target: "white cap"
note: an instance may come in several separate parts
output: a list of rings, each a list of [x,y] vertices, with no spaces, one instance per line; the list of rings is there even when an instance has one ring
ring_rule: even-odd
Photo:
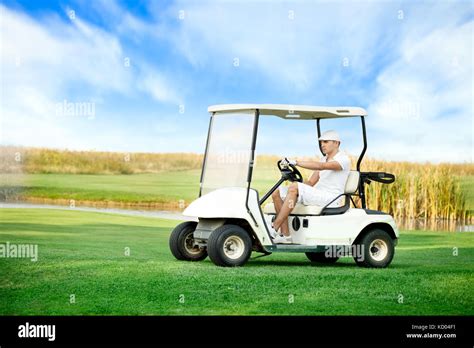
[[[328,130],[330,131],[323,132],[321,136],[319,138],[320,142],[322,140],[327,140],[340,141],[340,138],[337,132],[333,130]]]

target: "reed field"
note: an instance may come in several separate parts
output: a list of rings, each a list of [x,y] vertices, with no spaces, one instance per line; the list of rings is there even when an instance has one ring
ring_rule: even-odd
[[[375,183],[367,185],[368,202],[372,209],[386,211],[395,217],[431,219],[435,218],[464,220],[468,218],[472,207],[472,186],[474,182],[474,165],[470,164],[463,165],[443,164],[436,165],[427,163],[423,164],[404,162],[390,162],[378,161],[370,159],[364,162],[363,171],[385,171],[396,175],[396,181],[392,184],[386,185]]]
[[[203,155],[188,153],[129,153],[86,151],[55,150],[51,149],[18,147],[0,147],[0,173],[14,173],[21,172],[31,174],[121,174],[156,173],[162,172],[166,170],[180,170],[197,169],[201,167]]]
[[[16,147],[1,147],[0,180],[1,178],[0,199],[7,200],[22,200],[52,203],[56,201],[67,202],[73,199],[79,206],[83,201],[88,204],[101,203],[120,205],[124,204],[156,207],[168,203],[183,208],[198,196],[200,171],[203,157],[201,154],[186,153],[117,153],[86,151],[74,151]],[[474,207],[474,167],[473,163],[457,164],[446,163],[440,164],[400,162],[392,162],[365,158],[362,163],[361,171],[382,171],[395,174],[396,179],[395,183],[386,185],[374,182],[366,186],[367,205],[371,209],[380,210],[390,213],[397,219],[423,219],[427,220],[440,219],[470,223],[472,219]],[[280,177],[275,163],[280,157],[271,155],[257,155],[253,184],[262,196]],[[357,157],[351,155],[352,169],[356,167]],[[303,169],[302,172],[307,178],[312,172]],[[357,197],[353,199],[359,204]]]

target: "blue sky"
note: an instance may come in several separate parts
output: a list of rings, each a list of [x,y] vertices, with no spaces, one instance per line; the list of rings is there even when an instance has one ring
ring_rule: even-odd
[[[369,145],[367,156],[375,158],[424,162],[473,162],[473,32],[474,10],[472,1],[291,1],[103,1],[1,1],[1,144],[89,150],[160,152],[203,152],[209,117],[207,105],[226,103],[272,103],[341,106],[352,105],[366,108]],[[261,120],[261,131],[257,146],[257,152],[291,156],[316,154],[315,126],[301,121],[285,122],[275,118]],[[351,154],[358,154],[361,144],[358,120],[339,121],[322,123],[323,130],[333,128],[340,132],[343,140],[342,147]],[[63,111],[63,105],[75,106],[82,103],[91,107],[92,113]]]

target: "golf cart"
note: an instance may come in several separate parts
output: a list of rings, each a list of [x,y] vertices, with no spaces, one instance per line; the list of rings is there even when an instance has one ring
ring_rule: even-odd
[[[274,252],[304,252],[311,262],[332,263],[348,253],[359,266],[382,268],[391,263],[399,235],[394,219],[388,213],[366,209],[366,203],[364,185],[374,181],[387,184],[395,181],[394,175],[382,172],[360,172],[360,165],[367,148],[365,121],[367,113],[364,109],[356,107],[327,107],[266,104],[211,105],[208,109],[211,115],[201,176],[199,197],[184,210],[183,215],[194,218],[198,221],[188,221],[180,224],[172,231],[169,242],[172,254],[179,260],[200,261],[208,256],[218,266],[240,266],[246,264],[253,250],[268,255]],[[315,121],[318,139],[321,134],[320,119],[360,117],[363,137],[363,148],[357,162],[356,169],[350,171],[343,194],[336,197],[325,206],[308,206],[297,203],[288,218],[289,227],[293,244],[274,244],[268,229],[276,215],[274,203],[267,203],[262,210],[262,205],[284,181],[303,182],[303,176],[296,167],[285,161],[276,163],[281,174],[280,180],[261,198],[256,190],[251,187],[255,150],[259,120],[263,116],[275,116],[286,120]],[[339,207],[327,207],[344,195],[344,204]],[[356,207],[352,196],[359,196],[361,208]]]

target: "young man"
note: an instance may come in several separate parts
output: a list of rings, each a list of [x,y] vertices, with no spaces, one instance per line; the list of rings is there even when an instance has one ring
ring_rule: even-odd
[[[273,224],[274,243],[292,243],[289,231],[288,218],[296,203],[301,203],[305,205],[311,205],[324,206],[337,196],[344,192],[345,185],[350,171],[351,165],[349,157],[344,153],[339,150],[341,141],[337,131],[331,130],[323,133],[319,139],[322,151],[325,155],[320,162],[310,161],[288,160],[288,163],[308,169],[314,170],[310,178],[303,183],[294,182],[288,187],[281,187],[274,192],[272,196],[276,211],[276,217]],[[343,197],[342,197],[329,205],[329,207],[337,207],[341,205]],[[281,228],[281,234],[277,233]]]

